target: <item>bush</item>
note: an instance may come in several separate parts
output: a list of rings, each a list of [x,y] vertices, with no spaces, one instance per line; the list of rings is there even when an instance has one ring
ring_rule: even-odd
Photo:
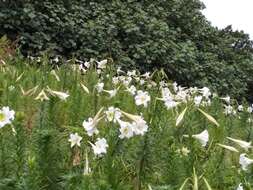
[[[160,0],[156,1],[146,0],[142,1],[130,0],[103,1],[99,0],[90,1],[84,0],[78,1],[64,0],[50,1],[52,0],[38,1],[27,0],[23,1],[10,0],[1,3],[0,20],[1,25],[0,34],[5,34],[14,39],[19,38],[21,51],[26,55],[39,53],[46,50],[69,57],[74,56],[81,58],[95,57],[99,58],[110,57],[126,68],[136,67],[142,70],[152,70],[163,67],[170,79],[178,81],[183,85],[212,86],[213,90],[217,90],[223,93],[238,96],[247,94],[251,96],[253,91],[249,89],[253,82],[253,76],[249,73],[253,73],[252,52],[252,43],[247,35],[242,32],[233,32],[229,27],[221,31],[211,26],[200,11],[205,7],[199,0],[186,0],[182,1],[170,0]]]

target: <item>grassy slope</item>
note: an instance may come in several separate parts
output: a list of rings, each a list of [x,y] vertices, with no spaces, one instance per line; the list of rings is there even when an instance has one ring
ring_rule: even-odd
[[[13,125],[17,134],[13,134],[10,125],[0,129],[0,189],[25,189],[29,190],[46,189],[50,190],[61,189],[113,190],[142,189],[178,189],[186,178],[193,176],[193,168],[195,168],[197,176],[204,176],[214,189],[234,189],[241,182],[247,185],[249,190],[253,178],[250,172],[241,171],[238,161],[239,154],[228,151],[217,146],[217,142],[230,145],[235,145],[227,140],[225,136],[230,136],[248,141],[252,139],[252,126],[247,121],[250,113],[244,112],[240,113],[235,116],[225,116],[222,102],[217,98],[213,98],[211,106],[201,108],[218,120],[221,127],[217,127],[206,119],[197,109],[192,102],[182,103],[175,109],[167,110],[161,101],[157,101],[155,97],[162,97],[158,86],[148,90],[147,85],[141,85],[135,82],[137,89],[147,90],[151,96],[151,102],[147,108],[135,106],[133,97],[126,91],[124,86],[120,84],[120,89],[115,97],[109,98],[107,93],[98,94],[94,88],[99,79],[94,69],[90,69],[86,74],[81,74],[78,70],[74,70],[69,66],[63,66],[56,72],[60,79],[58,82],[48,66],[37,67],[27,65],[22,61],[14,66],[1,66],[0,79],[0,107],[8,106],[17,112]],[[149,126],[148,132],[143,136],[135,136],[129,139],[119,139],[119,125],[104,121],[99,123],[99,137],[106,137],[109,147],[107,154],[100,158],[95,157],[88,141],[94,142],[95,137],[88,137],[82,126],[82,121],[94,116],[102,106],[106,109],[111,106],[117,107],[127,112],[138,115],[142,113]],[[43,88],[47,90],[47,86],[54,90],[67,92],[71,95],[65,102],[48,94],[50,100],[42,102],[34,99]],[[183,138],[183,134],[189,135],[198,133],[205,129],[209,130],[210,138],[208,146],[204,148],[195,140],[191,138]],[[111,91],[114,87],[111,80],[115,73],[113,66],[102,74],[106,89]],[[68,140],[70,133],[76,132],[83,137],[80,148],[76,147],[71,149]],[[175,125],[177,116],[187,105],[188,109],[181,124],[177,128]],[[88,154],[89,162],[92,171],[89,175],[83,176],[86,153]],[[22,94],[20,86],[26,91],[38,85],[38,89],[34,94],[26,96]],[[177,152],[183,147],[187,147],[190,151],[187,157]],[[199,178],[199,189],[206,189],[203,178]],[[81,82],[89,88],[90,94],[86,93],[80,85]],[[193,180],[186,184],[185,189],[191,189],[190,183],[194,184]],[[73,167],[73,160],[78,163]]]

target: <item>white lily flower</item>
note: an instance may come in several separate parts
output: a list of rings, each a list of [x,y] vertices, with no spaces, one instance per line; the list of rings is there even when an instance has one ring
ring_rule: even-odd
[[[144,85],[145,84],[145,80],[142,79],[138,82],[140,82],[140,85]]]
[[[106,117],[109,122],[113,121],[115,124],[118,120],[119,122],[120,116],[121,118],[121,113],[119,109],[117,108],[111,107],[110,106],[106,112],[105,110]]]
[[[97,69],[97,71],[96,71],[99,76],[102,72],[102,70],[101,69]]]
[[[241,105],[239,105],[237,109],[239,110],[237,111],[243,111],[244,107]]]
[[[8,88],[9,91],[13,91],[15,88],[16,87],[12,85],[11,84]]]
[[[56,91],[55,91],[51,89],[48,87],[48,91],[51,95],[56,96],[62,100],[66,100],[69,96],[70,95],[64,92]]]
[[[142,75],[140,75],[147,79],[150,78],[150,72],[147,72]]]
[[[132,76],[136,76],[136,70],[131,70],[133,71],[129,71],[128,70],[127,75],[131,77]]]
[[[100,139],[102,138],[98,138],[96,142],[95,143],[95,144],[90,143],[93,149],[94,153],[94,154],[99,156],[106,153],[107,151],[108,145],[106,139],[104,138]]]
[[[225,104],[225,110],[224,111],[225,115],[229,115],[233,114],[235,110],[233,108],[231,105],[226,106]]]
[[[247,110],[248,113],[252,113],[253,111],[253,107],[248,107]]]
[[[173,100],[165,100],[164,103],[166,107],[168,110],[175,107],[180,103]]]
[[[122,113],[127,117],[133,121],[133,124],[132,122],[134,133],[137,135],[144,135],[145,133],[146,131],[147,133],[148,127],[148,126],[146,122],[141,116],[135,115],[134,115],[121,111],[121,113]]]
[[[79,65],[79,70],[84,73],[88,72],[87,71],[86,67],[82,66],[84,65],[82,64]]]
[[[140,117],[140,118],[135,121],[132,123],[134,132],[136,135],[140,135],[143,136],[148,130],[148,125],[147,125],[145,120]]]
[[[194,94],[198,93],[199,89],[196,87],[191,87],[188,89],[190,94]]]
[[[126,91],[130,92],[133,96],[136,94],[136,90],[137,91],[135,86],[133,85],[132,84],[129,88],[128,87]]]
[[[120,132],[119,138],[123,139],[124,138],[128,138],[128,139],[132,137],[133,137],[134,133],[132,124],[128,122],[126,122],[119,120],[120,128],[119,130]]]
[[[84,64],[85,67],[88,68],[90,67],[90,62],[85,61]]]
[[[86,131],[88,135],[89,136],[93,136],[94,134],[98,134],[99,132],[97,128],[96,127],[98,123],[103,117],[104,116],[100,117],[100,115],[103,110],[103,108],[101,108],[97,113],[94,118],[94,119],[92,118],[88,118],[87,122],[86,120],[84,120],[82,125]]]
[[[244,190],[242,184],[240,183],[237,188],[236,190]]]
[[[117,74],[124,73],[125,73],[122,69],[121,71],[121,67],[118,67],[117,70]]]
[[[202,96],[198,96],[194,97],[194,102],[196,106],[199,106],[200,105],[203,98]]]
[[[245,153],[241,154],[240,153],[239,163],[244,171],[248,170],[248,166],[252,164],[253,163],[253,159],[251,159],[247,158]]]
[[[36,61],[39,62],[41,62],[41,58],[39,57],[37,57]]]
[[[132,78],[130,77],[124,77],[124,80],[122,81],[125,87],[126,85],[126,87],[129,86],[130,82],[131,84]]]
[[[59,57],[58,56],[54,58],[53,61],[57,63],[59,62]]]
[[[205,87],[204,86],[201,90],[200,88],[200,91],[205,98],[209,98],[210,95],[211,97],[211,93],[209,88]]]
[[[191,136],[196,139],[200,142],[203,147],[205,147],[206,146],[208,141],[209,141],[209,134],[207,130],[204,130],[204,131],[198,134],[194,135]]]
[[[175,82],[172,84],[174,92],[177,92],[178,90],[178,84]]]
[[[102,90],[105,92],[109,94],[111,99],[113,97],[116,96],[117,92],[117,89],[113,89],[115,90]]]
[[[239,145],[239,146],[243,148],[244,148],[247,152],[249,148],[252,148],[251,143],[252,142],[241,141],[243,140],[236,139],[229,137],[226,138],[234,142]]]
[[[99,132],[97,128],[96,129],[96,124],[98,124],[94,121],[95,120],[91,118],[87,118],[89,119],[82,122],[84,123],[82,125],[86,131],[88,135],[89,136],[93,136],[94,134],[98,134]]]
[[[185,90],[181,88],[180,88],[177,93],[175,97],[175,99],[180,101],[187,102],[188,95],[186,90]]]
[[[106,65],[108,61],[106,59],[104,60],[97,62],[99,70],[100,69],[105,69],[106,67]]]
[[[142,105],[144,105],[144,107],[147,107],[148,103],[151,99],[148,93],[149,92],[144,92],[140,90],[138,92],[137,90],[137,95],[135,97],[135,102],[137,106]]]
[[[170,90],[168,89],[170,88],[165,87],[167,88],[162,88],[161,92],[162,90],[162,98],[164,101],[167,100],[172,100],[173,98],[173,96]]]
[[[70,137],[68,141],[71,143],[71,148],[75,146],[76,145],[80,147],[80,143],[82,139],[82,137],[77,134],[79,133],[74,133],[76,134],[70,134]]]
[[[169,88],[165,87],[167,88],[162,88],[162,98],[155,98],[162,101],[164,101],[165,105],[166,106],[168,110],[175,107],[180,103],[178,102],[176,102],[173,97],[172,93],[170,92]]]
[[[219,98],[223,100],[228,104],[230,104],[230,100],[231,100],[230,96],[225,96],[227,97]]]
[[[117,77],[113,77],[112,79],[112,83],[115,85],[119,84],[119,78]]]
[[[11,121],[14,120],[15,112],[8,107],[3,107],[0,111],[0,128],[4,127],[6,125],[11,124]]]
[[[100,82],[102,83],[98,83],[96,86],[96,88],[99,94],[100,93],[102,92],[104,87],[104,83]]]
[[[137,81],[135,82],[140,82],[140,80],[141,80],[139,76],[133,78]]]

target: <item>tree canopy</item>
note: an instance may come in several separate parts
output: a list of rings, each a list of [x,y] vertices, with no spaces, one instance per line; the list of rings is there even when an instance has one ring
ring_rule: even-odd
[[[181,84],[189,86],[208,86],[219,92],[236,96],[246,95],[249,99],[252,95],[253,77],[252,42],[246,33],[239,31],[233,31],[230,25],[222,30],[212,26],[201,12],[205,6],[201,1],[197,0],[110,0],[106,1],[100,0],[46,0],[42,1],[30,0],[7,0],[1,3],[0,16],[0,35],[6,34],[13,39],[18,39],[21,52],[26,55],[37,55],[44,51],[48,51],[68,57],[89,58],[93,57],[100,58],[110,57],[118,64],[126,68],[137,68],[145,71],[163,68],[170,79],[177,81]]]

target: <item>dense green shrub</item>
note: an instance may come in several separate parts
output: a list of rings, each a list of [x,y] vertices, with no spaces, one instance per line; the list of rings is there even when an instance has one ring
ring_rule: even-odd
[[[251,74],[253,70],[252,55],[252,43],[247,35],[242,32],[233,32],[230,27],[220,31],[210,25],[200,11],[205,7],[199,0],[159,0],[155,1],[147,0],[112,0],[105,1],[99,0],[82,0],[78,1],[70,0],[46,0],[42,1],[30,0],[7,0],[1,3],[0,18],[0,34],[7,34],[14,39],[18,38],[21,50],[24,54],[36,54],[46,50],[69,57],[74,56],[81,58],[100,57],[112,57],[118,63],[127,68],[137,67],[144,70],[149,70],[164,67],[168,77],[185,85],[212,86],[213,90],[218,90],[225,94],[240,95],[253,95],[251,89],[253,78]]]

